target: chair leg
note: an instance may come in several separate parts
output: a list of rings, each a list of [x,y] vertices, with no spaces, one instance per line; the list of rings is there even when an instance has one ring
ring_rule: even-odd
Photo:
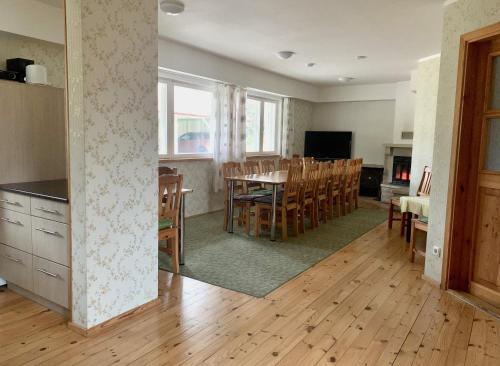
[[[402,213],[401,216],[401,221],[400,232],[400,236],[404,236],[405,231],[405,227],[407,215],[406,213]]]
[[[339,195],[335,198],[337,213],[337,217],[341,218],[341,210],[340,197]]]
[[[303,203],[298,210],[299,214],[299,232],[301,233],[305,233],[305,209]]]
[[[227,231],[228,225],[228,203],[226,200],[224,203],[224,217],[223,230],[226,231]]]
[[[172,250],[172,267],[173,271],[175,274],[179,274],[180,270],[179,259],[179,234],[177,231],[177,236],[176,234],[173,241]]]
[[[355,209],[358,209],[359,207],[359,191],[360,190],[356,191],[354,198],[354,205]]]
[[[392,200],[389,207],[388,222],[388,229],[392,229],[393,225],[394,213],[394,206],[392,202]]]
[[[411,236],[409,252],[409,258],[412,263],[415,261],[415,255],[416,239],[416,235],[415,224],[416,223],[412,222],[411,229]]]
[[[255,237],[258,238],[260,234],[261,224],[261,211],[259,206],[256,206],[255,219]]]
[[[288,239],[287,224],[287,213],[286,208],[282,208],[281,213],[281,218],[282,240],[285,241]]]
[[[292,211],[293,218],[292,222],[293,226],[293,232],[294,236],[297,236],[299,231],[298,224],[298,208],[294,208]]]
[[[251,209],[249,204],[247,204],[245,208],[244,218],[245,226],[245,231],[248,236],[250,233],[250,225]]]

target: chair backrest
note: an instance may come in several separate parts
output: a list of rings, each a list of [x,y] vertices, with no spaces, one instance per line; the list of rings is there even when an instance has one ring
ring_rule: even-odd
[[[284,188],[284,194],[282,202],[290,203],[293,202],[298,202],[300,195],[302,183],[302,168],[299,166],[291,166],[289,170],[288,169],[287,181]]]
[[[240,163],[234,162],[226,162],[222,164],[222,169],[223,177],[225,178],[233,176],[235,176],[243,174],[241,168]]]
[[[291,160],[289,159],[280,159],[279,164],[279,169],[282,170],[289,170],[289,169],[291,165]]]
[[[177,175],[177,168],[170,168],[166,166],[160,166],[158,169],[159,176],[166,175]]]
[[[163,219],[168,218],[173,222],[174,226],[178,226],[179,212],[182,193],[183,177],[182,175],[164,175],[159,177],[159,196],[158,200],[159,219]]]
[[[260,163],[260,172],[262,173],[266,173],[273,172],[277,169],[275,169],[275,164],[274,160],[267,159],[265,160],[261,160]]]
[[[342,159],[338,159],[340,160],[335,160],[334,163],[336,166],[346,166],[346,160]]]
[[[308,164],[310,165],[305,165],[303,169],[303,191],[306,196],[314,195],[317,183],[319,168],[318,164]]]
[[[331,172],[332,174],[330,167],[330,163],[325,162],[321,162],[318,164],[319,166],[317,177],[317,180],[316,195],[326,195],[328,190],[330,179],[332,175]]]
[[[306,164],[310,164],[314,163],[314,158],[312,157],[303,157],[303,162],[304,166]]]
[[[417,193],[418,196],[426,196],[430,195],[431,185],[432,171],[430,167],[426,166],[425,165],[422,177]]]
[[[260,172],[259,162],[255,160],[246,160],[242,165],[243,174],[247,175],[252,174],[259,174]]]
[[[291,165],[298,166],[304,165],[303,164],[303,159],[301,158],[293,157],[291,161]]]

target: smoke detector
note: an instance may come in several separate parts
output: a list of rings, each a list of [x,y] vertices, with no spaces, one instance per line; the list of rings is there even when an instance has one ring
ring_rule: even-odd
[[[160,3],[160,9],[164,12],[169,15],[175,16],[181,13],[185,10],[185,6],[182,2],[171,0],[161,0]]]

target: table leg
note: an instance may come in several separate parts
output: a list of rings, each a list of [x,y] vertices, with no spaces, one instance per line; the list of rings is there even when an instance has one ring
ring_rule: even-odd
[[[233,201],[234,197],[234,180],[230,180],[229,183],[229,199],[228,220],[228,231],[229,233],[233,233],[233,229],[234,203]]]
[[[276,231],[276,218],[277,198],[277,192],[278,186],[277,184],[273,184],[272,201],[272,209],[271,228],[271,232],[270,237],[271,235],[271,241],[275,241]]]
[[[185,233],[185,201],[186,199],[184,193],[181,197],[180,218],[180,226],[181,224],[180,230],[179,251],[179,259],[180,265],[184,265]]]
[[[410,243],[411,239],[411,229],[412,217],[412,213],[410,212],[406,212],[407,219],[406,228],[406,239],[407,243]]]

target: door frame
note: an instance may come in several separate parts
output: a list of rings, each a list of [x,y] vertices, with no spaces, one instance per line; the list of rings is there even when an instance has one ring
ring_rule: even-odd
[[[476,98],[484,96],[475,92],[476,83],[480,82],[474,72],[467,73],[467,70],[478,67],[478,60],[477,55],[481,46],[481,41],[486,41],[500,34],[500,22],[488,26],[465,34],[461,36],[457,77],[457,85],[452,143],[452,148],[447,203],[441,284],[441,288],[468,292],[473,264],[473,243],[474,223],[468,222],[464,207],[475,207],[477,177],[467,173],[471,171],[477,171],[479,160],[481,134],[474,125],[477,103],[475,103]],[[474,132],[480,136],[474,136]]]

